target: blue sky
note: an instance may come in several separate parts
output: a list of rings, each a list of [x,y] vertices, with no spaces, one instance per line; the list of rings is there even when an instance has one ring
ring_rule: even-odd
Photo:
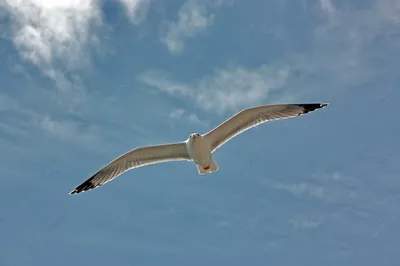
[[[398,107],[399,90],[400,6],[397,0],[317,0],[287,1],[191,0],[47,1],[31,0],[23,1],[3,0],[0,4],[0,179],[0,265],[109,265],[114,262],[118,265],[307,265],[396,266],[400,259],[398,252],[400,169]],[[294,103],[329,102],[329,107],[302,117],[272,122],[250,130],[228,143],[213,156],[221,169],[213,175],[199,176],[193,163],[182,162],[154,165],[130,171],[96,190],[72,196],[67,193],[114,158],[135,147],[184,140],[192,132],[204,133],[241,109],[259,104]]]

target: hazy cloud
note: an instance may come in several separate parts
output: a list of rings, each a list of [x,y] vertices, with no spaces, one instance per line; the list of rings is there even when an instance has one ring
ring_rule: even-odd
[[[174,119],[178,119],[182,117],[182,115],[186,112],[182,109],[176,109],[172,111],[171,111],[169,115],[170,118]]]
[[[193,85],[171,80],[165,73],[158,71],[147,71],[138,76],[138,79],[145,84],[174,96],[188,99],[197,103],[197,105],[205,110],[220,113],[227,111],[237,111],[238,108],[246,107],[263,102],[269,97],[272,91],[280,89],[284,84],[289,75],[289,69],[284,67],[280,68],[272,68],[265,65],[255,69],[250,69],[240,66],[217,70],[211,75],[206,76],[194,82]]]
[[[296,229],[310,229],[319,227],[322,223],[322,221],[318,220],[299,219],[291,219],[287,221],[290,224]]]
[[[192,38],[205,30],[205,29],[213,24],[214,18],[215,15],[211,13],[211,10],[221,5],[223,2],[222,0],[216,1],[205,1],[189,0],[183,4],[178,13],[179,19],[175,22],[168,22],[168,26],[167,31],[161,40],[167,46],[168,50],[172,53],[179,53],[183,51],[184,47],[184,42],[185,38]]]
[[[325,199],[327,195],[325,190],[323,187],[311,185],[311,184],[304,183],[294,184],[273,183],[271,183],[272,187],[279,190],[283,190],[289,192],[294,195],[298,196],[301,195],[306,194],[316,198]]]
[[[92,126],[86,127],[79,123],[73,120],[63,119],[56,119],[47,114],[38,116],[33,119],[33,125],[48,136],[59,140],[64,141],[71,143],[78,144],[79,146],[91,148],[101,147],[102,142],[95,130]]]
[[[149,7],[152,0],[119,0],[121,3],[125,8],[126,15],[127,15],[133,24],[138,24],[140,23],[146,18]]]
[[[95,124],[88,125],[72,119],[64,118],[57,118],[47,113],[39,112],[24,106],[8,96],[0,94],[0,114],[3,118],[0,124],[2,131],[26,137],[39,132],[41,137],[50,138],[60,141],[67,142],[74,145],[91,149],[97,151],[105,151],[101,147],[105,145],[108,145],[102,137],[104,136],[104,129],[102,130]]]
[[[347,185],[354,182],[354,179],[342,173],[336,172],[331,172],[333,173],[316,174],[310,176],[312,181],[310,182],[286,183],[275,181],[271,179],[263,179],[261,182],[271,188],[289,193],[297,197],[305,196],[330,202],[350,201],[355,200],[358,196],[355,190],[350,187],[343,188],[342,185],[346,183]]]
[[[335,11],[336,11],[334,6],[331,1],[332,0],[320,0],[320,4],[322,9],[326,14],[329,18],[331,20],[333,20],[335,15]]]
[[[301,61],[302,69],[310,70],[314,72],[330,74],[332,78],[341,83],[352,85],[356,85],[367,81],[387,71],[376,65],[376,61],[381,61],[386,55],[381,53],[382,46],[388,49],[399,49],[400,31],[399,25],[400,19],[400,6],[397,1],[392,0],[384,1],[373,1],[368,5],[352,10],[338,4],[335,7],[330,0],[320,0],[321,11],[328,17],[329,22],[320,24],[315,31],[315,46],[313,52],[304,57]]]
[[[179,108],[170,112],[169,117],[174,120],[187,121],[194,124],[204,125],[208,125],[208,123],[207,122],[200,119],[199,118],[196,114],[192,113],[188,113],[183,109]]]
[[[64,91],[78,89],[73,85],[74,81],[66,72],[82,69],[90,63],[90,52],[87,48],[97,42],[96,28],[102,25],[101,14],[98,0],[63,0],[59,1],[45,0],[30,0],[22,1],[6,0],[0,2],[0,7],[5,9],[12,22],[10,26],[11,32],[9,37],[17,49],[22,58],[32,63],[41,69],[45,75],[56,81],[58,87]]]

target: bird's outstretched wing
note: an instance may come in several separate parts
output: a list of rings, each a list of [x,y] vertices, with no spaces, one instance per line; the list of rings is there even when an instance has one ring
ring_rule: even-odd
[[[232,138],[249,129],[265,122],[273,120],[293,117],[305,114],[328,105],[325,103],[310,103],[306,104],[287,104],[265,105],[246,109],[238,113],[225,121],[212,130],[206,133],[204,136],[211,144],[212,151],[214,151]]]
[[[136,148],[120,156],[101,169],[91,177],[71,191],[69,194],[74,194],[86,191],[100,186],[112,180],[123,173],[131,169],[147,165],[163,162],[185,160],[191,160],[191,159],[187,150],[186,143],[182,142],[178,143],[174,143],[152,146]]]

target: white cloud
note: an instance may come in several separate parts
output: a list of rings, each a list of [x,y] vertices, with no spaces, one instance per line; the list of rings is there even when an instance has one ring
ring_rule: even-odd
[[[327,195],[325,189],[322,187],[312,185],[304,183],[296,184],[295,184],[294,184],[272,183],[272,186],[276,189],[287,191],[294,195],[298,196],[300,195],[307,194],[311,196],[316,198],[325,199]]]
[[[332,0],[320,0],[320,4],[323,11],[326,13],[330,20],[333,20],[335,15],[335,11],[336,11],[334,6],[331,1]]]
[[[317,5],[319,14],[324,20],[313,28],[312,45],[308,50],[300,53],[296,52],[288,52],[281,61],[291,66],[292,71],[299,74],[287,83],[289,88],[301,89],[308,97],[303,100],[309,100],[313,93],[328,98],[342,90],[353,88],[360,88],[369,81],[381,79],[390,76],[397,75],[396,70],[392,67],[400,47],[400,10],[399,1],[395,0],[380,1],[374,0],[364,4],[327,0],[318,0]]]
[[[102,143],[96,134],[93,133],[90,127],[84,127],[78,123],[74,121],[70,120],[57,120],[53,118],[49,115],[41,115],[34,118],[33,121],[34,126],[41,131],[49,136],[60,140],[78,144],[84,147],[94,147]]]
[[[205,122],[201,121],[196,114],[192,113],[188,115],[188,120],[192,123],[201,124],[205,124]]]
[[[271,179],[263,179],[262,183],[271,188],[289,193],[297,197],[307,196],[313,198],[329,202],[351,201],[359,197],[354,189],[348,187],[356,180],[340,172],[331,172],[333,173],[317,174],[312,174],[310,182],[290,183],[277,182]]]
[[[349,48],[361,48],[360,45],[367,44],[375,40],[376,37],[382,35],[382,37],[386,34],[394,31],[399,32],[400,12],[400,6],[399,1],[395,0],[379,1],[373,1],[367,5],[348,10],[345,6],[334,6],[330,0],[320,0],[320,8],[330,20],[330,22],[321,24],[317,29],[316,40],[325,43],[330,42],[334,45],[338,45],[342,44],[342,49],[346,46]]]
[[[35,121],[37,127],[44,131],[45,132],[51,135],[64,140],[67,140],[76,136],[77,134],[77,126],[74,122],[70,121],[65,121],[63,122],[52,119],[49,115],[46,115]]]
[[[178,13],[179,19],[177,22],[168,22],[168,28],[166,34],[162,38],[162,42],[167,46],[168,50],[172,53],[179,53],[183,51],[184,47],[184,38],[192,38],[202,32],[208,27],[213,24],[214,18],[214,14],[210,14],[210,9],[220,6],[223,2],[222,0],[210,2],[206,1],[189,0],[183,4]]]
[[[343,174],[336,172],[332,172],[334,173],[324,175],[323,178],[325,178],[329,180],[332,180],[337,181],[341,180],[345,178],[343,175]]]
[[[18,108],[18,104],[12,99],[6,95],[0,94],[0,111],[3,111],[14,110]]]
[[[30,0],[22,1],[10,0],[0,1],[0,6],[6,10],[12,21],[10,38],[22,57],[24,59],[31,62],[42,70],[45,75],[53,79],[61,85],[61,89],[66,90],[74,89],[73,82],[65,72],[86,68],[90,61],[90,51],[87,46],[96,43],[97,38],[95,29],[102,25],[101,14],[98,0],[61,0],[57,1],[49,0]]]
[[[200,119],[199,118],[196,114],[192,113],[188,113],[184,110],[180,108],[179,108],[170,112],[169,117],[174,120],[182,120],[187,121],[194,124],[203,125],[208,125],[208,123],[207,122]]]
[[[318,220],[297,219],[296,219],[292,219],[288,221],[294,228],[299,229],[310,229],[319,227],[322,223],[322,221]]]
[[[164,73],[159,71],[147,71],[138,76],[138,79],[149,86],[156,88],[173,96],[189,99],[205,110],[220,113],[227,111],[236,111],[240,108],[247,107],[256,104],[263,103],[270,95],[271,91],[280,89],[284,84],[289,75],[289,69],[284,67],[279,69],[273,68],[264,65],[255,69],[250,69],[239,66],[216,70],[212,75],[203,77],[192,85],[173,81]]]
[[[143,21],[147,15],[148,9],[152,0],[119,0],[121,3],[125,8],[126,15],[128,16],[132,23],[137,25]]]
[[[398,39],[400,16],[400,6],[399,1],[395,0],[381,1],[374,1],[365,7],[360,7],[354,10],[347,10],[347,8],[338,6],[335,8],[329,0],[320,0],[321,8],[330,19],[329,23],[319,25],[316,32],[317,49],[321,49],[325,54],[332,53],[333,59],[338,56],[341,61],[341,67],[351,67],[356,66],[358,67],[365,63],[361,60],[370,58],[365,49],[374,49],[371,45],[379,39],[383,42],[375,47],[381,47],[382,43],[391,44],[387,41],[392,41],[397,38]],[[396,32],[398,34],[391,35]],[[394,38],[387,38],[389,36]]]
[[[98,125],[94,124],[89,125],[66,118],[56,118],[52,115],[34,110],[29,108],[6,95],[0,93],[0,115],[2,118],[0,122],[0,131],[16,134],[22,137],[30,137],[35,136],[34,133],[39,133],[41,137],[52,139],[57,141],[69,143],[80,148],[86,148],[98,152],[102,152],[106,151],[109,144],[106,140],[106,135],[113,131],[109,129],[100,129]]]
[[[171,111],[169,115],[170,118],[175,119],[180,119],[185,112],[185,110],[181,109],[176,109],[172,111]]]

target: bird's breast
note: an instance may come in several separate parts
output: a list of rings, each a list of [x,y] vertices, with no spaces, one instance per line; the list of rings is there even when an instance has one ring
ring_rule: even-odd
[[[208,162],[211,158],[211,151],[210,146],[206,141],[206,140],[200,138],[188,143],[188,151],[194,162],[200,164]]]

